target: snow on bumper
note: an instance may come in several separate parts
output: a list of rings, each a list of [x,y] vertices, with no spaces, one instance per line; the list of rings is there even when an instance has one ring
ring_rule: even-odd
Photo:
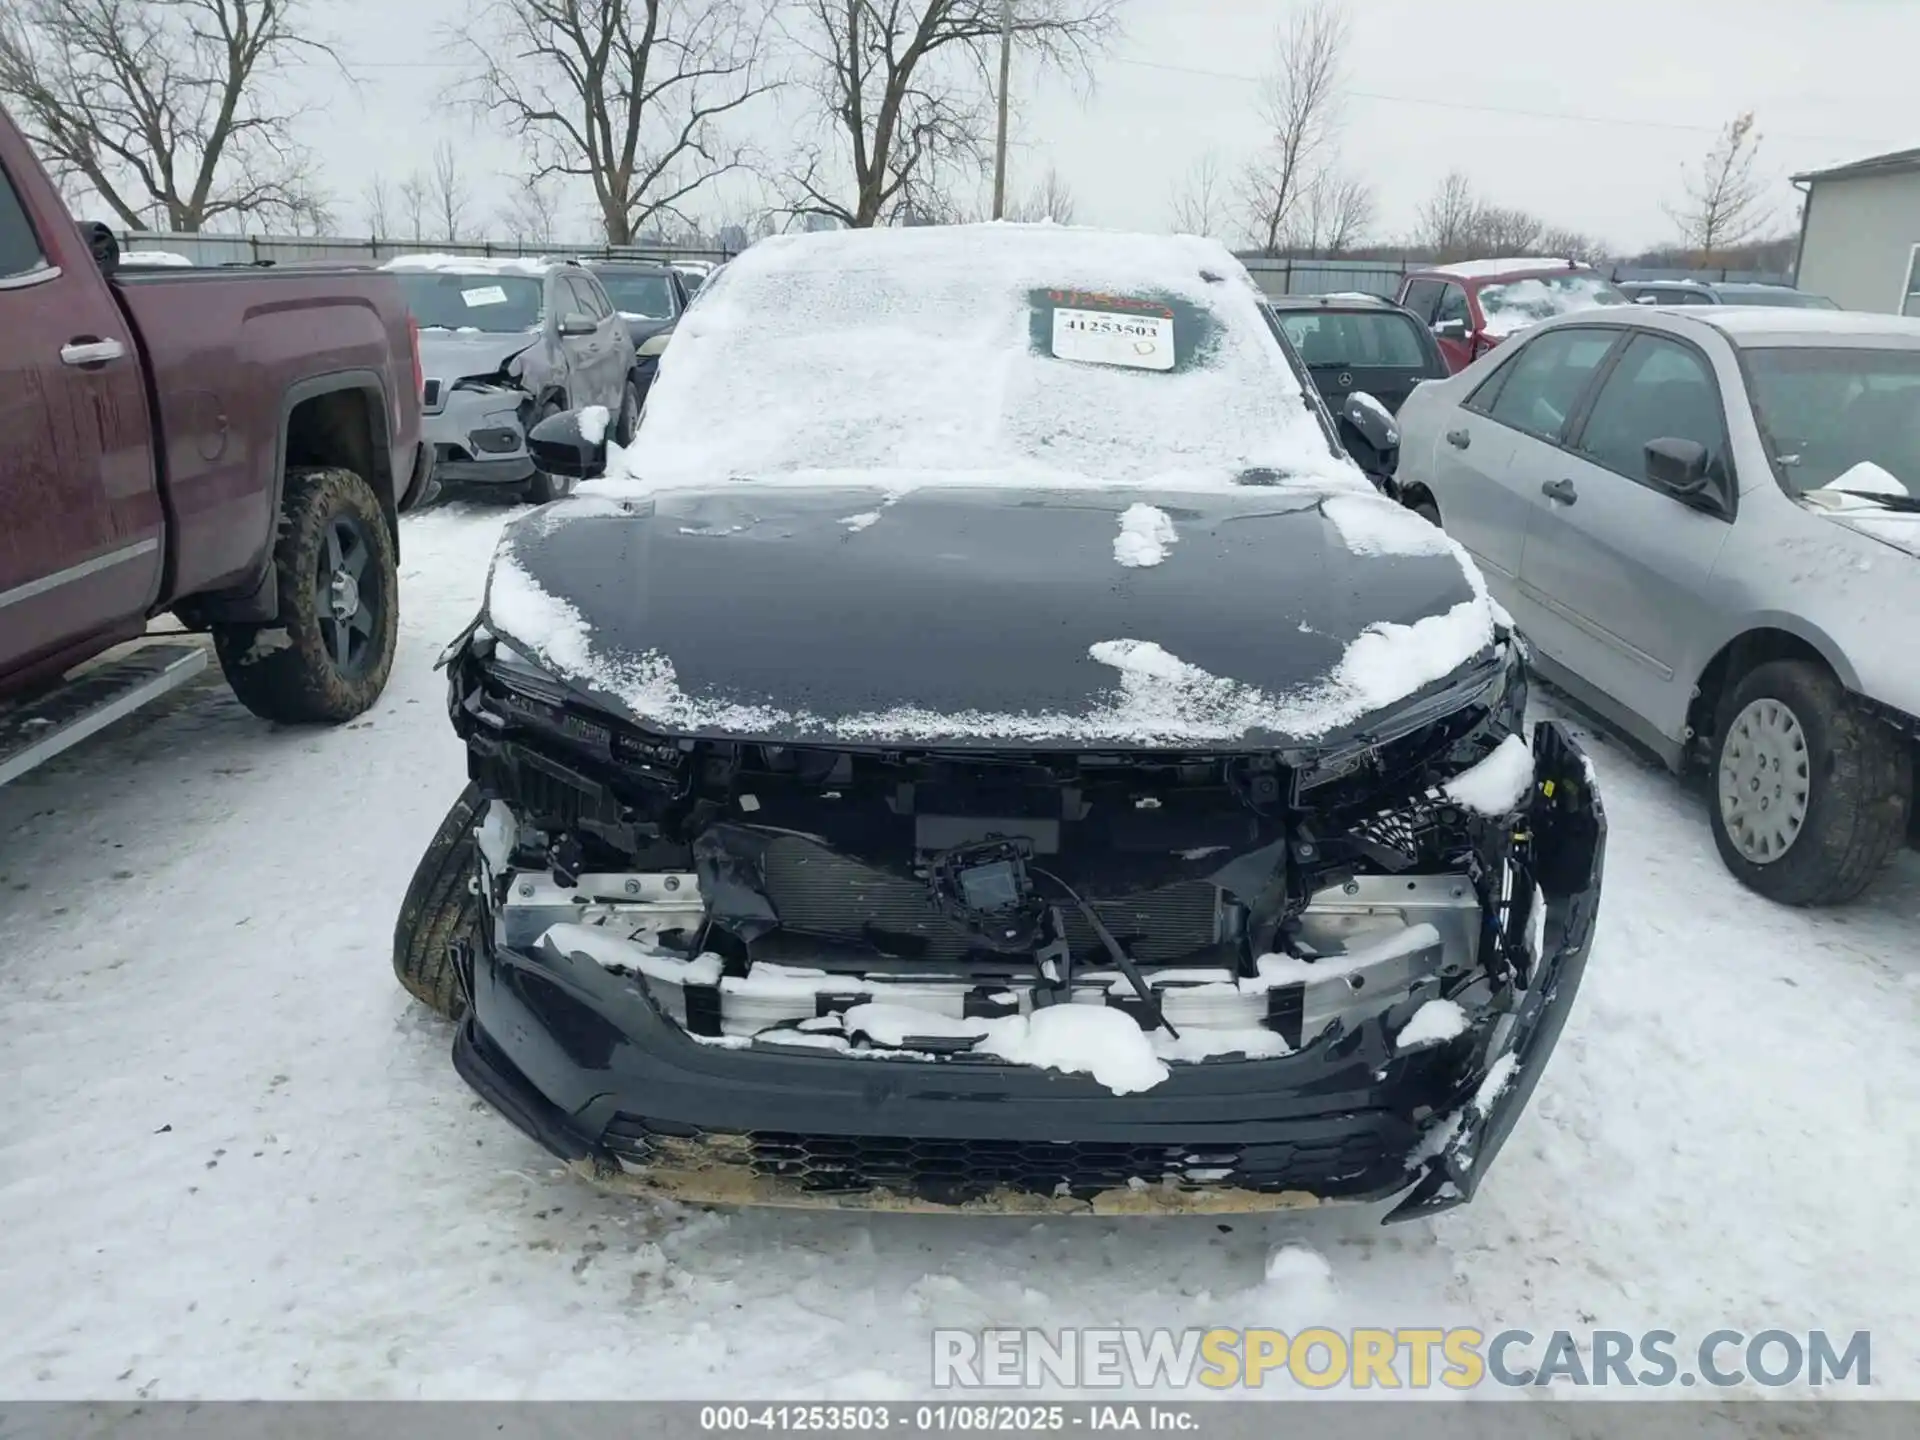
[[[1456,1035],[1402,1048],[1395,1040],[1430,994],[1416,984],[1392,1007],[1306,1023],[1279,1047],[1207,1047],[1147,1087],[1103,1084],[1099,1076],[1007,1062],[1005,1053],[914,1053],[930,1037],[968,1049],[984,1028],[961,1019],[888,1036],[894,1048],[849,1048],[846,997],[797,996],[818,1013],[771,1044],[708,1022],[706,1034],[690,1033],[678,973],[621,970],[585,944],[486,938],[464,963],[473,1005],[456,1045],[456,1066],[479,1092],[538,1142],[597,1182],[617,1189],[707,1203],[1035,1213],[1237,1212],[1400,1197],[1390,1219],[1432,1213],[1469,1199],[1530,1095],[1572,1003],[1592,934],[1606,827],[1583,757],[1557,725],[1535,731],[1535,795],[1516,824],[1531,881],[1544,900],[1541,950],[1511,1008],[1489,1007]],[[1181,998],[1188,1007],[1240,1003],[1238,986]],[[707,957],[672,964],[698,971]]]

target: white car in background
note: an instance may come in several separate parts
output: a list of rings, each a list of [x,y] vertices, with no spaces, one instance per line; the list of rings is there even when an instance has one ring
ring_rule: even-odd
[[[1541,323],[1447,380],[1420,385],[1401,408],[1400,496],[1466,546],[1527,639],[1542,674],[1679,768],[1696,756],[1712,766],[1714,836],[1727,867],[1748,886],[1784,904],[1834,903],[1859,894],[1911,830],[1920,723],[1920,651],[1913,634],[1920,587],[1920,321],[1832,310],[1601,307]]]

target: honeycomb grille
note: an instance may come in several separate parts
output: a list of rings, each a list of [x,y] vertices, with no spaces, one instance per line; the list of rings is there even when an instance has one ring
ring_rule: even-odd
[[[713,1148],[713,1158],[745,1167],[758,1177],[784,1181],[822,1198],[884,1190],[942,1204],[961,1204],[1001,1191],[1085,1199],[1138,1181],[1157,1186],[1167,1181],[1182,1189],[1231,1187],[1268,1192],[1300,1188],[1327,1196],[1368,1192],[1387,1182],[1411,1138],[1386,1114],[1345,1116],[1341,1127],[1322,1136],[1263,1143],[1198,1142],[1194,1144],[811,1135],[757,1130]],[[655,1133],[643,1118],[622,1115],[609,1125],[602,1142],[617,1154],[640,1163],[651,1157]]]
[[[810,934],[871,943],[938,963],[957,961],[966,953],[966,939],[934,910],[925,884],[868,867],[805,839],[783,838],[769,845],[765,855],[765,891],[785,927]],[[1216,939],[1221,895],[1213,885],[1197,881],[1091,902],[1103,921],[1139,962],[1157,963],[1173,960],[1212,945]],[[1074,905],[1062,904],[1070,944],[1078,955],[1097,957],[1101,951],[1094,934]]]

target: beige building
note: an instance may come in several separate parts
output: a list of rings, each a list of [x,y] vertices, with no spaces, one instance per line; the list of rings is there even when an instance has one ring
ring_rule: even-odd
[[[1792,177],[1794,185],[1806,191],[1796,281],[1799,289],[1828,296],[1845,309],[1920,316],[1920,149],[1912,149]]]

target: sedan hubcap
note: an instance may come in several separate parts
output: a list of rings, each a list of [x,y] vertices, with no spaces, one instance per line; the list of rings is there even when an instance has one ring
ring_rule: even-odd
[[[1810,792],[1810,761],[1805,733],[1791,709],[1777,699],[1765,698],[1752,702],[1733,719],[1721,749],[1718,776],[1718,797],[1723,825],[1742,856],[1758,866],[1778,861],[1794,844],[1805,824]]]

